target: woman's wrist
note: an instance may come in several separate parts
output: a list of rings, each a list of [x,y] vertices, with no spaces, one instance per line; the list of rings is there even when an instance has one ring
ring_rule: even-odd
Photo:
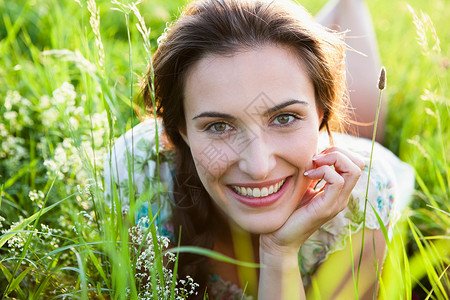
[[[267,235],[261,235],[259,240],[260,240],[259,246],[260,258],[260,262],[266,259],[268,262],[274,260],[278,260],[282,258],[288,259],[289,257],[292,259],[297,257],[301,244],[300,242],[296,241],[296,243],[292,244],[283,245],[282,243],[275,240],[273,236]]]
[[[263,251],[260,247],[260,259],[261,269],[259,286],[258,299],[305,299],[305,293],[303,287],[300,271],[298,264],[298,256],[296,252],[292,251],[284,251],[277,253],[279,254]]]
[[[260,246],[260,264],[265,267],[276,269],[276,268],[283,269],[288,269],[293,268],[298,270],[298,249],[290,248],[280,248],[276,249],[270,248],[272,249],[266,249]]]

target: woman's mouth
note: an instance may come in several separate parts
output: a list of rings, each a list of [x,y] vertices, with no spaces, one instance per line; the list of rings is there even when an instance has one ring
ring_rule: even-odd
[[[270,206],[277,202],[285,192],[290,181],[290,176],[277,182],[268,184],[263,186],[259,185],[257,187],[253,184],[243,185],[232,185],[228,186],[233,195],[238,201],[247,206],[254,208],[260,208]]]
[[[278,192],[282,187],[286,180],[286,178],[274,184],[259,188],[260,187],[249,187],[243,186],[231,185],[232,190],[241,196],[245,196],[249,198],[257,198],[266,197],[270,195]]]

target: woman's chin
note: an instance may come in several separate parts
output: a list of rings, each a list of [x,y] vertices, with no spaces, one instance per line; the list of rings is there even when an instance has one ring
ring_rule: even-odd
[[[278,230],[278,229],[282,227],[285,222],[285,220],[266,220],[268,219],[260,221],[250,222],[247,219],[246,222],[239,222],[241,227],[245,230],[253,234],[264,234],[271,233]]]

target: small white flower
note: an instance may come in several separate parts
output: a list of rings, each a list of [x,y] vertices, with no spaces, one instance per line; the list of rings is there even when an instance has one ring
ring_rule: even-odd
[[[44,199],[45,196],[43,192],[39,190],[40,191],[34,190],[33,190],[29,192],[29,196],[30,200],[37,202],[40,200]]]
[[[3,114],[3,115],[5,119],[11,122],[15,121],[17,119],[18,113],[15,111],[8,111]]]
[[[78,119],[77,119],[74,117],[69,117],[69,123],[73,129],[74,127],[75,129],[79,127],[79,123]]]
[[[51,104],[51,100],[49,96],[47,95],[43,95],[39,100],[39,105],[40,107],[45,109],[49,108]]]
[[[57,106],[63,104],[68,107],[76,105],[74,101],[76,97],[76,94],[75,89],[73,85],[67,82],[64,82],[61,86],[61,87],[53,91],[53,96],[54,102]]]
[[[7,110],[11,110],[13,105],[19,105],[21,101],[22,98],[20,94],[16,91],[8,91],[6,96],[5,99],[5,107]]]
[[[43,111],[42,116],[42,122],[45,127],[54,127],[57,122],[59,113],[57,109],[55,107],[51,107],[48,109]]]

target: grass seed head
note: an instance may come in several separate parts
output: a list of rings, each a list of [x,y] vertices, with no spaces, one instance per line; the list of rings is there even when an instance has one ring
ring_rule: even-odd
[[[380,72],[378,84],[378,89],[381,90],[385,89],[386,85],[386,71],[385,67],[382,67]]]

